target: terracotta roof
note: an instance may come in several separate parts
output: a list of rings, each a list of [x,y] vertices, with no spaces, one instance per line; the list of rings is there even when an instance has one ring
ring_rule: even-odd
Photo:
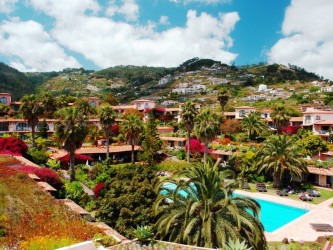
[[[308,169],[309,173],[328,176],[333,176],[333,168],[327,169],[315,167],[308,167]]]
[[[290,121],[296,121],[303,122],[303,117],[292,117],[291,116]]]
[[[227,116],[235,116],[236,114],[236,112],[224,112],[224,115]]]
[[[121,106],[113,106],[111,107],[115,110],[121,110],[129,109],[133,109],[137,108],[133,105],[123,105]]]
[[[235,107],[235,109],[257,109],[255,107],[247,106],[238,106],[240,107]]]
[[[182,109],[178,108],[165,108],[165,110],[166,112],[171,111],[179,111]]]
[[[323,121],[314,122],[315,125],[332,125],[333,124],[333,120],[321,120]]]
[[[265,112],[273,112],[273,110],[271,109],[264,109],[259,111],[262,113]]]
[[[321,153],[321,154],[331,156],[333,156],[333,151],[329,151],[325,152]]]
[[[166,141],[177,141],[182,142],[187,140],[186,138],[182,137],[160,137],[161,140]]]
[[[75,151],[76,154],[106,154],[106,147],[83,147]],[[110,146],[109,149],[110,154],[114,153],[129,152],[132,150],[131,145],[123,145],[119,146]],[[50,155],[50,158],[54,159],[58,159],[68,154],[68,152],[64,150],[60,149],[56,149],[55,152]],[[133,150],[137,151],[141,148],[139,146],[135,146]]]

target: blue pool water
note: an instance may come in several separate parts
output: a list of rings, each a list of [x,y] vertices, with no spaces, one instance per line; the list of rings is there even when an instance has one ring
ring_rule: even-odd
[[[285,205],[264,200],[258,199],[254,199],[259,203],[261,207],[260,219],[263,225],[266,232],[272,232],[292,221],[303,215],[309,211],[304,209],[303,209]],[[172,190],[176,188],[175,184],[168,183],[163,186]],[[185,197],[188,195],[183,189],[178,193]],[[166,190],[162,190],[160,194],[166,194]]]

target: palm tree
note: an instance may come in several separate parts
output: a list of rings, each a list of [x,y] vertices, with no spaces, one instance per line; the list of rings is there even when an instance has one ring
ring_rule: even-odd
[[[53,118],[53,116],[57,109],[57,104],[56,100],[51,94],[47,93],[43,93],[40,97],[41,105],[43,109],[43,117],[46,118]]]
[[[91,116],[95,115],[97,112],[96,113],[96,108],[90,104],[87,100],[79,99],[79,100],[75,102],[75,106],[77,106],[77,107],[83,115],[88,117]]]
[[[244,117],[241,123],[244,130],[248,131],[249,139],[252,141],[261,133],[267,130],[268,128],[267,124],[261,116],[259,112],[251,112],[251,113]]]
[[[55,135],[58,139],[60,143],[64,145],[64,149],[69,153],[70,157],[70,181],[75,181],[75,151],[81,147],[84,140],[88,133],[87,124],[87,117],[81,113],[77,107],[67,107],[69,108],[64,108],[58,111],[57,114],[59,120],[56,124],[55,129]]]
[[[32,138],[32,145],[34,148],[35,144],[35,131],[37,124],[38,126],[39,118],[43,112],[43,110],[36,95],[32,94],[33,95],[28,95],[23,97],[22,99],[22,103],[19,110],[25,120],[27,120],[28,124],[31,128]]]
[[[189,101],[188,100],[181,108],[181,115],[182,121],[187,131],[187,143],[188,147],[187,150],[187,163],[189,163],[190,159],[190,140],[191,132],[193,131],[194,127],[194,120],[198,113],[197,108],[196,110],[195,105],[193,102]]]
[[[280,134],[281,134],[282,130],[283,127],[287,126],[290,119],[290,117],[286,108],[284,107],[286,106],[279,105],[277,106],[276,106],[270,116],[271,116],[272,119],[277,129],[277,133]]]
[[[244,240],[248,246],[253,246],[254,249],[265,249],[266,243],[262,225],[259,220],[260,206],[255,200],[247,197],[232,195],[234,183],[225,184],[224,180],[233,176],[232,172],[219,170],[219,161],[214,165],[210,162],[207,164],[196,165],[182,171],[179,175],[171,177],[161,182],[158,188],[163,188],[154,204],[154,210],[158,218],[156,225],[157,237],[171,241],[208,248],[224,248],[228,242],[238,240],[236,239]],[[168,188],[171,184],[176,188]],[[164,183],[169,182],[167,187]]]
[[[227,104],[230,97],[230,94],[228,90],[224,88],[221,88],[218,92],[217,96],[218,102],[219,102],[222,109],[222,115],[224,114],[224,110],[226,105]]]
[[[106,159],[109,159],[109,153],[110,137],[112,126],[114,123],[116,118],[116,114],[112,107],[108,105],[101,108],[99,113],[100,123],[103,130],[105,134],[106,140],[106,151],[107,149]]]
[[[131,160],[133,164],[135,162],[135,158],[134,149],[136,144],[138,143],[139,137],[142,132],[144,128],[142,118],[134,114],[129,114],[125,116],[123,120],[120,124],[120,129],[124,135],[125,137],[132,147],[132,149]]]
[[[88,133],[86,139],[87,141],[91,142],[93,146],[97,147],[98,145],[98,140],[102,137],[103,131],[99,129],[96,125],[92,124],[91,124],[89,125],[88,126]]]
[[[208,148],[208,144],[215,139],[216,135],[220,132],[221,117],[208,108],[204,108],[206,109],[202,109],[195,119],[195,133],[200,141],[204,143],[205,147],[204,152],[204,161],[206,164],[207,158]]]
[[[296,138],[283,135],[277,135],[268,138],[259,155],[260,159],[258,163],[259,169],[259,173],[263,171],[268,172],[273,170],[273,187],[278,188],[282,186],[282,178],[285,171],[287,170],[291,173],[301,177],[303,172],[308,172],[306,164],[304,160],[305,156],[295,145]]]

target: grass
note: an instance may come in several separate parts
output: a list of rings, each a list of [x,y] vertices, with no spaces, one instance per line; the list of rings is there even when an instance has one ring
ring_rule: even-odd
[[[321,195],[321,197],[315,197],[314,196],[313,201],[306,201],[307,203],[314,204],[319,204],[333,197],[333,190],[324,189],[319,187],[318,188],[316,187],[317,190],[320,191]],[[266,193],[265,191],[265,194],[277,196],[276,191],[277,190],[270,187],[269,186]],[[296,200],[301,201],[298,196],[298,194],[289,194],[289,196],[283,196],[284,198]],[[257,192],[256,189],[256,185],[252,183],[250,183],[250,190],[246,190],[246,191],[254,193]]]

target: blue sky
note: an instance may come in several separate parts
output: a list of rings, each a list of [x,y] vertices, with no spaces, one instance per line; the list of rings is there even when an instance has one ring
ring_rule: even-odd
[[[68,67],[82,67],[95,70],[120,65],[177,66],[186,60],[194,57],[214,59],[229,64],[243,65],[264,62],[298,65],[332,80],[333,52],[333,29],[331,28],[333,7],[333,1],[329,0],[24,0],[0,0],[0,61],[5,63],[22,71],[42,71],[61,70]]]

